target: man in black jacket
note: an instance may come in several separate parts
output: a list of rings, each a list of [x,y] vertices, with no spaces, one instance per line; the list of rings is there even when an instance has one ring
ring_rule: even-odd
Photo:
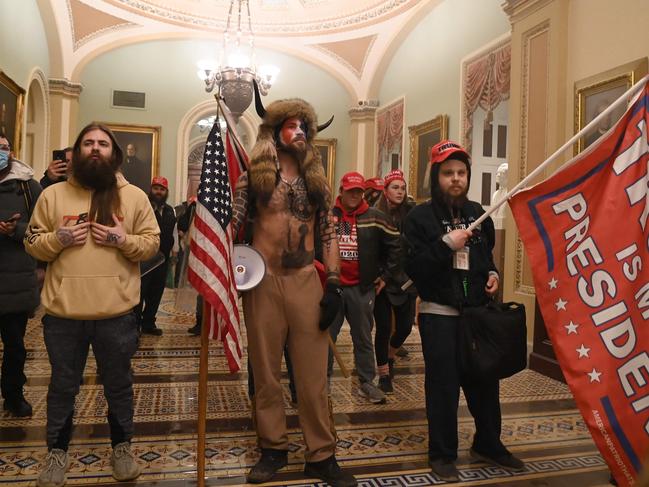
[[[331,338],[335,341],[345,318],[349,323],[353,344],[355,363],[360,383],[358,393],[372,403],[381,404],[386,402],[385,393],[374,384],[375,372],[375,357],[372,339],[373,311],[376,294],[382,291],[389,277],[397,274],[399,267],[399,232],[389,221],[384,213],[372,207],[363,199],[364,179],[360,173],[351,172],[344,175],[340,184],[340,192],[333,211],[341,262],[340,280],[343,293],[343,307],[330,327]]]
[[[0,332],[4,349],[0,379],[0,386],[5,409],[15,416],[24,417],[32,415],[32,408],[23,395],[23,387],[26,382],[24,371],[26,356],[24,337],[29,316],[39,304],[39,289],[36,272],[36,262],[24,249],[23,238],[36,200],[41,192],[40,186],[33,178],[33,170],[28,166],[13,158],[9,140],[0,132]]]
[[[164,256],[164,263],[142,277],[140,304],[136,310],[136,314],[140,321],[142,333],[158,336],[162,335],[162,330],[156,326],[156,314],[165,288],[170,256],[174,246],[176,237],[175,232],[176,218],[174,209],[166,203],[168,195],[168,180],[163,177],[153,177],[149,196],[160,230],[160,251]]]
[[[465,306],[476,306],[484,304],[497,292],[499,279],[492,257],[495,235],[493,222],[489,217],[472,232],[466,230],[484,211],[480,204],[467,199],[471,170],[469,155],[462,147],[452,141],[443,141],[432,148],[430,177],[431,200],[419,205],[407,215],[404,226],[404,269],[416,285],[421,301],[419,308],[419,326],[425,365],[425,384],[426,408],[429,431],[429,464],[436,475],[445,481],[458,482],[459,476],[455,464],[458,446],[457,425],[457,413],[460,385],[464,391],[469,409],[475,420],[476,431],[470,452],[473,457],[512,471],[522,471],[525,465],[507,450],[501,441],[501,418],[498,381],[482,383],[467,383],[460,376],[457,365],[457,330],[461,309]]]

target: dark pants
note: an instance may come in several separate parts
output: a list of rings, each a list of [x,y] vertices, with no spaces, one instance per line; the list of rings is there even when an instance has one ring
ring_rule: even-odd
[[[164,263],[146,275],[141,280],[141,288],[140,303],[135,309],[136,315],[141,324],[141,328],[155,328],[156,314],[158,310],[165,287],[169,263],[168,257]]]
[[[2,314],[0,316],[0,334],[3,344],[3,357],[0,375],[0,386],[2,397],[6,400],[10,401],[15,401],[23,397],[23,387],[26,382],[26,377],[24,373],[24,369],[26,357],[26,350],[24,344],[24,337],[29,313],[25,311],[26,312]]]
[[[131,368],[131,359],[138,346],[137,322],[134,313],[104,320],[84,321],[59,318],[49,315],[43,317],[45,343],[52,369],[47,398],[47,441],[48,449],[57,448],[67,450],[70,439],[75,398],[78,393],[90,344],[92,346],[108,407],[108,420],[110,428],[112,445],[132,440],[133,432],[133,376]]]
[[[376,325],[375,350],[377,365],[381,366],[388,363],[388,354],[389,346],[396,349],[402,346],[405,341],[412,331],[415,309],[415,298],[407,295],[405,301],[401,304],[396,306],[391,304],[386,292],[382,292],[376,297],[374,309],[374,318]],[[391,328],[391,320],[392,310],[394,310],[395,318],[395,329],[393,335]]]
[[[462,383],[457,364],[458,328],[459,317],[428,314],[419,314],[419,328],[425,365],[425,390],[429,437],[429,456],[431,460],[440,459],[455,460],[457,456],[458,442],[457,415],[460,386],[463,389],[469,409],[475,421],[476,431],[473,441],[473,449],[492,458],[508,453],[500,439],[501,429],[501,416],[499,400],[499,381],[483,383]]]

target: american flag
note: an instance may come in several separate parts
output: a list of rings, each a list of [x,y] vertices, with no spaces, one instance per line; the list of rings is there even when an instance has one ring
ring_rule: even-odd
[[[228,164],[221,135],[218,118],[214,124],[207,139],[203,162],[194,223],[190,231],[190,250],[188,270],[188,280],[203,297],[207,306],[207,312],[203,322],[209,327],[209,338],[222,340],[230,371],[235,372],[240,369],[242,354],[241,350],[240,321],[235,284],[231,259],[233,244],[231,235],[232,199]]]

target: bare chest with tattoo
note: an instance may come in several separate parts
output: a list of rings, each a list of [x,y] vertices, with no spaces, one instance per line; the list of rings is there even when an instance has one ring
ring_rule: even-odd
[[[312,264],[314,257],[314,233],[315,209],[309,202],[305,184],[303,178],[299,177],[292,180],[281,180],[276,187],[267,207],[258,207],[258,213],[255,219],[256,230],[253,242],[256,247],[264,247],[264,254],[272,253],[272,267],[278,266],[285,269],[298,269]],[[275,249],[270,248],[271,244]]]

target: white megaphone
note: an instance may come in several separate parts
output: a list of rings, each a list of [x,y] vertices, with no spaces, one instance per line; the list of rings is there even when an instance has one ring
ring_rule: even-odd
[[[255,249],[248,245],[240,244],[235,244],[233,247],[232,259],[233,271],[235,280],[235,284],[238,291],[247,291],[252,289],[258,285],[264,277],[266,270],[265,262],[262,255]]]

